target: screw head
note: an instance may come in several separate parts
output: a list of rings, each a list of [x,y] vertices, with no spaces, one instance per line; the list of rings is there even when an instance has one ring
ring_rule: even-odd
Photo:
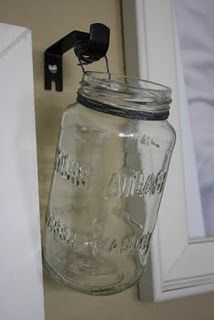
[[[48,65],[48,70],[53,74],[57,73],[58,67],[57,69],[57,65]]]

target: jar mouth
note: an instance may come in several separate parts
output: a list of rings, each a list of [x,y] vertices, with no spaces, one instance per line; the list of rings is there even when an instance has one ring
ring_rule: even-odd
[[[162,113],[163,118],[168,118],[171,99],[171,89],[165,85],[141,79],[136,79],[131,77],[114,74],[110,74],[103,72],[98,72],[88,71],[83,74],[83,77],[80,83],[81,87],[78,92],[78,95],[84,97],[82,98],[87,99],[108,105],[112,107],[119,108],[125,112],[127,110],[132,111],[139,114],[143,113],[150,114],[150,117],[155,118],[155,114],[159,119]]]

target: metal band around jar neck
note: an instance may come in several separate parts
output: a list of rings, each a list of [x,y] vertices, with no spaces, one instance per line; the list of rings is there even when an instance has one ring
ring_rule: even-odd
[[[92,109],[96,111],[105,113],[113,115],[131,119],[142,120],[165,120],[167,119],[169,115],[169,111],[154,113],[156,112],[136,111],[137,110],[124,109],[119,107],[113,106],[97,101],[87,98],[78,92],[77,99],[78,102],[82,105],[88,108]]]

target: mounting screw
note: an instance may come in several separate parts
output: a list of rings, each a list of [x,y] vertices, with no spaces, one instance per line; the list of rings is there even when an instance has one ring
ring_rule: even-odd
[[[48,70],[53,74],[57,73],[57,68],[58,70],[57,65],[48,65]]]

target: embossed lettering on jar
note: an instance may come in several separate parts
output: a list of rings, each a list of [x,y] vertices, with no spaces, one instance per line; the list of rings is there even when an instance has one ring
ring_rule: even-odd
[[[151,237],[155,224],[159,207],[165,184],[171,156],[175,141],[175,131],[167,120],[169,113],[169,107],[171,91],[168,87],[150,82],[112,75],[88,72],[84,74],[78,94],[77,102],[66,109],[62,117],[60,137],[56,153],[50,196],[46,218],[46,226],[43,244],[43,255],[45,267],[53,278],[69,287],[79,291],[91,294],[104,295],[116,293],[122,291],[136,283],[142,275],[147,261]]]

